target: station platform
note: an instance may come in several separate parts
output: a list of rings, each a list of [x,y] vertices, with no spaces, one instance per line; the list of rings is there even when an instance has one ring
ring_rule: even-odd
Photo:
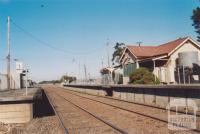
[[[39,99],[42,95],[41,89],[39,88],[28,88],[27,96],[26,93],[26,89],[22,89],[10,90],[0,91],[0,122],[7,123],[26,123],[30,121],[33,117],[33,108],[34,100]]]

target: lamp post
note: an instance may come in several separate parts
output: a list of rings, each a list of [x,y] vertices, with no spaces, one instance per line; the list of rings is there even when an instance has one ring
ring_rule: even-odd
[[[28,85],[28,70],[29,69],[25,68],[26,74],[25,72],[26,78],[26,97],[28,93],[27,87]]]

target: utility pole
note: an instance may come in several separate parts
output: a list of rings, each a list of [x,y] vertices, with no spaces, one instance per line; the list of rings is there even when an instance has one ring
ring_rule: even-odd
[[[7,48],[8,52],[7,57],[7,87],[9,91],[11,87],[10,86],[10,18],[8,15],[7,22],[7,29],[8,27],[7,32]]]
[[[78,63],[78,78],[76,79],[80,79],[81,75],[80,77],[80,60]]]
[[[102,59],[102,63],[101,61],[102,68],[100,69],[103,69],[104,65],[103,66],[104,62],[103,64],[103,57]]]
[[[108,67],[110,67],[110,61],[109,48],[109,39],[107,39],[107,44],[106,42],[107,49],[107,53],[108,63]]]
[[[84,66],[85,79],[87,82],[87,69],[85,63]]]

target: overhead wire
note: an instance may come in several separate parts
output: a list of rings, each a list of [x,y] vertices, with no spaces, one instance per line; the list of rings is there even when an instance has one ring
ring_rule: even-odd
[[[80,55],[85,55],[90,54],[94,52],[99,51],[99,48],[97,48],[97,49],[85,52],[74,52],[66,50],[56,47],[54,46],[56,45],[53,45],[49,43],[48,43],[45,41],[39,38],[30,32],[26,30],[21,26],[15,22],[11,19],[11,23],[17,28],[28,36],[30,37],[41,44],[57,51],[61,52],[65,54],[69,54]]]
[[[38,42],[40,43],[38,44],[45,46],[54,50],[58,52],[62,52],[63,54],[70,55],[68,54],[74,55],[78,55],[78,57],[81,57],[81,55],[87,55],[92,53],[99,52],[100,48],[98,48],[85,52],[74,52],[67,50],[65,50],[55,46],[55,44],[53,45],[47,42],[42,39],[39,38],[30,32],[28,31],[20,25],[11,19],[10,21],[11,23],[12,24],[19,30],[34,40]],[[101,47],[103,48],[104,46],[102,45]]]

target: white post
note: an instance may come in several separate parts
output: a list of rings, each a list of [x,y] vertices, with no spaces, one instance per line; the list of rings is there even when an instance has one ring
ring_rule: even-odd
[[[180,85],[180,75],[179,66],[178,68],[178,79]]]
[[[153,70],[154,74],[154,82],[156,82],[156,77],[155,73],[156,75],[155,68],[155,60],[153,60],[153,64],[154,72]]]
[[[183,64],[183,81],[185,85],[185,68]]]
[[[136,61],[136,69],[140,68],[139,67],[139,63],[140,62]]]
[[[25,82],[26,80],[25,85],[26,83],[25,88],[25,93],[27,97],[28,93],[28,70],[26,64],[24,63],[25,68],[24,66],[25,69],[25,73],[26,77]]]
[[[28,81],[28,76],[27,67],[26,69],[26,95],[27,97],[28,91],[27,92]]]

